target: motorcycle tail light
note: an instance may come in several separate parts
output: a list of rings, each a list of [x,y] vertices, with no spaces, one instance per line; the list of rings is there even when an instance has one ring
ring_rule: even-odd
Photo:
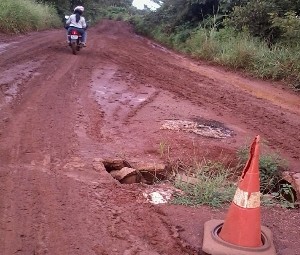
[[[71,30],[71,35],[77,35],[78,34],[77,30]]]

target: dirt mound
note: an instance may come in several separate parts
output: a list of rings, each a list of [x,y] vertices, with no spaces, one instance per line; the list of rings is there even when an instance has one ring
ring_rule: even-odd
[[[105,20],[107,19],[103,20],[96,25],[95,24],[95,29],[96,29],[98,33],[107,35],[116,36],[132,36],[132,35],[134,32],[133,26],[128,23],[125,23],[121,21]]]

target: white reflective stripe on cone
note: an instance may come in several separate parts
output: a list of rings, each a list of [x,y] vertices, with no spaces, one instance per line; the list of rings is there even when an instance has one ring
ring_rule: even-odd
[[[237,206],[244,208],[256,208],[260,207],[260,192],[254,192],[250,193],[242,190],[239,188],[237,188],[233,201]]]

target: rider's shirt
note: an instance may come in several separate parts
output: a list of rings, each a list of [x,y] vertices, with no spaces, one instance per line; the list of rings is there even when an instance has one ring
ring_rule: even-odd
[[[76,14],[72,14],[66,22],[66,24],[72,27],[81,28],[86,28],[86,23],[85,18],[81,16],[79,22],[76,22]]]

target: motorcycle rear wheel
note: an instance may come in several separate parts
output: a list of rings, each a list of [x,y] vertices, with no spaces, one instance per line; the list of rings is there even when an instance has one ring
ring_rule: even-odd
[[[71,43],[72,52],[75,56],[77,53],[77,46],[75,42],[73,43]]]

